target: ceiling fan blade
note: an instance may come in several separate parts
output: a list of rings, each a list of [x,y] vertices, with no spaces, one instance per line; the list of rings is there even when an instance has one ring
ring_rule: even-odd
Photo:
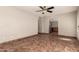
[[[51,6],[53,7],[46,8],[49,9],[53,9],[55,7]]]
[[[38,6],[43,10],[44,8],[42,6]]]
[[[53,12],[48,10],[47,12],[51,13]]]

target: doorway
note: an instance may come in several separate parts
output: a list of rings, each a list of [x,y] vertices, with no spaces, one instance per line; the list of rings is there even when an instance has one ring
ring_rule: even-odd
[[[48,32],[53,33],[54,33],[58,35],[58,21],[50,21],[50,25],[49,28],[50,26],[50,31]]]

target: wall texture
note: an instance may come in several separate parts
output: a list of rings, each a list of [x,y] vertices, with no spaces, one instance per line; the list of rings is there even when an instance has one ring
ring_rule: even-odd
[[[77,12],[72,12],[64,14],[58,16],[58,33],[59,35],[70,36],[76,37],[76,31],[77,29],[76,28],[77,24],[76,26],[77,22]]]
[[[0,43],[12,40],[20,38],[29,36],[34,35],[38,33],[38,20],[36,19],[39,19],[35,16],[32,16],[34,15],[27,13],[29,12],[24,12],[13,7],[0,7]]]

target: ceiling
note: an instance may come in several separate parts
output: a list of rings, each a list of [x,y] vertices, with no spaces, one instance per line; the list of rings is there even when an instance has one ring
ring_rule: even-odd
[[[45,15],[57,15],[65,13],[72,12],[77,10],[78,6],[53,6],[56,8],[52,9],[53,13],[45,13]],[[17,8],[23,11],[31,13],[35,15],[42,16],[40,15],[44,15],[42,13],[38,12],[35,11],[39,10],[41,9],[37,6],[18,6],[15,8]],[[48,7],[49,7],[49,6],[48,5]]]

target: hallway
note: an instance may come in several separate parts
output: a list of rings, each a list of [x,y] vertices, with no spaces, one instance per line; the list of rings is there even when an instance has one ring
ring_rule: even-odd
[[[36,52],[64,52],[62,51],[70,52],[74,51],[73,52],[75,51],[79,51],[79,41],[75,40],[77,39],[71,38],[61,37],[56,34],[57,33],[52,33],[50,34],[40,34],[30,37],[22,39],[11,41],[6,43],[0,44],[0,51],[9,52],[13,52],[11,51],[18,52],[25,52],[23,51],[29,52],[33,52],[31,51]],[[67,39],[69,40],[66,40]]]

